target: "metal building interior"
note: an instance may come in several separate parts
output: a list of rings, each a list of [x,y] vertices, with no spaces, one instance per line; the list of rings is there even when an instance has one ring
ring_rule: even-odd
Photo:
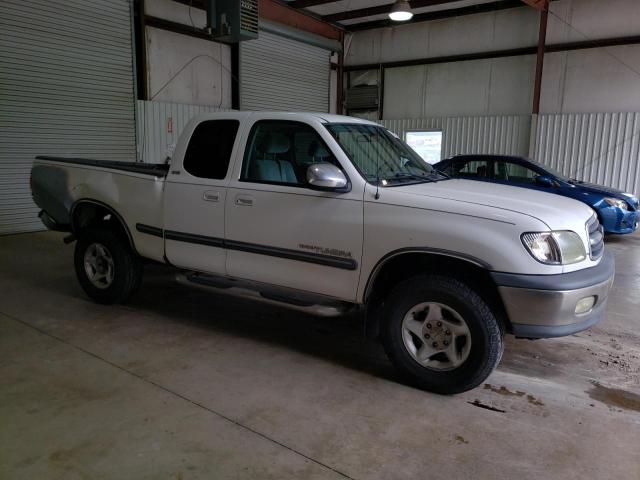
[[[210,479],[314,478],[387,479],[640,478],[640,206],[640,2],[636,0],[87,0],[1,0],[0,17],[0,478],[125,478]],[[235,287],[191,288],[175,281],[176,270],[211,274],[207,267],[172,261],[169,226],[149,226],[133,217],[126,247],[140,265],[138,292],[121,302],[94,302],[79,277],[80,220],[72,219],[76,201],[119,181],[116,174],[104,175],[112,161],[143,173],[159,167],[154,198],[141,188],[115,195],[124,209],[163,219],[163,193],[197,130],[197,119],[238,119],[238,163],[251,157],[249,117],[267,111],[264,122],[285,122],[282,112],[310,112],[323,123],[379,129],[445,180],[407,188],[406,209],[442,212],[440,201],[459,207],[432,229],[442,244],[461,245],[483,234],[473,229],[491,192],[496,236],[515,212],[547,224],[544,217],[565,207],[567,224],[588,209],[604,238],[604,259],[593,255],[595,233],[580,219],[587,244],[581,281],[595,283],[596,269],[610,255],[617,271],[604,292],[600,316],[582,328],[551,335],[518,334],[507,315],[530,316],[553,309],[553,299],[518,306],[498,297],[501,343],[498,367],[468,388],[445,392],[418,385],[395,368],[388,335],[393,296],[366,303],[379,268],[389,283],[432,267],[407,260],[391,272],[382,263],[401,251],[427,251],[430,239],[401,234],[410,215],[369,215],[366,207],[392,188],[380,176],[380,166],[369,176],[330,127],[318,137],[354,164],[351,178],[338,170],[353,195],[361,180],[360,233],[365,252],[355,259],[322,232],[345,222],[307,202],[347,191],[338,189],[299,195],[298,215],[262,230],[306,231],[278,248],[255,238],[229,238],[230,210],[223,205],[221,240],[192,234],[185,255],[207,264],[211,245],[225,251],[225,281],[250,280],[254,288],[279,287],[340,299],[343,278],[353,278],[353,307],[330,319],[309,313],[307,296],[284,301],[280,290],[261,290],[249,300],[226,294]],[[459,263],[470,259],[496,278],[515,272],[493,267],[476,252],[494,250],[506,260],[517,255],[496,245],[454,254],[454,263],[435,261],[438,271],[478,278]],[[530,159],[543,173],[529,185],[503,185],[498,164],[512,158]],[[96,162],[81,184],[72,185],[79,167],[64,167],[62,176],[34,173],[54,157]],[[59,205],[71,215],[67,229],[44,205],[54,201],[32,193],[43,182],[51,186],[50,196],[69,190]],[[405,245],[373,262],[371,277],[365,277],[366,253],[386,245],[389,236]],[[538,268],[541,262],[523,230],[514,248]],[[146,234],[161,246],[158,258],[144,254],[136,238]],[[243,251],[251,258],[235,278],[228,261]],[[553,275],[579,273],[560,252]],[[198,206],[186,193],[176,215],[189,217]],[[282,146],[275,145],[263,156],[282,170]],[[418,207],[413,188],[422,188],[433,203]],[[308,142],[291,154],[325,155]],[[239,178],[230,168],[225,181],[250,181],[244,165]],[[127,215],[105,204],[108,222]],[[294,279],[287,262],[308,266]],[[346,263],[352,277],[328,275]],[[551,245],[561,249],[556,229],[548,226]],[[470,350],[479,349],[475,329],[469,328]],[[431,259],[449,255],[439,246],[428,251]],[[445,219],[475,209],[462,223]],[[504,290],[492,280],[478,292]],[[367,222],[386,222],[384,230],[369,230]],[[312,292],[307,286],[326,280],[327,286]],[[595,294],[587,314],[601,304]],[[495,293],[483,305],[493,308]]]

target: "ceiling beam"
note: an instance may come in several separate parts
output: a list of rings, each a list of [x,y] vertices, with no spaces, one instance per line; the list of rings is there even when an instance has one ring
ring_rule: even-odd
[[[387,14],[391,9],[394,3],[389,3],[387,4],[359,9],[349,10],[323,16],[322,19],[328,22],[335,22],[383,14]],[[451,3],[460,0],[413,0],[410,3],[412,9],[427,7]]]
[[[344,72],[354,71],[373,70],[377,70],[382,67],[386,69],[391,68],[405,67],[457,62],[498,58],[503,58],[527,55],[536,55],[538,48],[537,46],[530,46],[511,49],[482,52],[416,59],[395,61],[369,64],[360,64],[344,66]],[[640,35],[634,36],[618,37],[612,38],[580,41],[557,44],[548,44],[544,46],[545,53],[565,52],[569,51],[632,45],[640,45]]]
[[[415,14],[411,20],[403,22],[395,22],[388,19],[377,20],[347,25],[343,26],[350,31],[356,31],[395,26],[399,26],[411,23],[430,21],[480,13],[484,13],[526,6],[521,0],[500,0],[500,1],[444,10]]]

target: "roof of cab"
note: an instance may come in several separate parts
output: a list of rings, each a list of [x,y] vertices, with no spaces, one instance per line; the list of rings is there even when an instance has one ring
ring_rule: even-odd
[[[239,119],[257,115],[263,117],[273,115],[274,119],[279,119],[285,117],[290,117],[304,121],[315,120],[324,123],[355,123],[362,124],[377,125],[376,123],[368,120],[354,117],[317,112],[297,112],[275,111],[244,111],[230,110],[228,111],[222,111],[201,113],[193,118],[199,121],[207,119],[224,118],[234,118]]]

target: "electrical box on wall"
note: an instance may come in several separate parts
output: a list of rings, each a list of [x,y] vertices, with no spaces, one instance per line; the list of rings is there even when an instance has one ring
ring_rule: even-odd
[[[235,43],[241,41],[258,38],[259,10],[259,0],[209,0],[209,24],[211,27],[214,38],[227,43]]]

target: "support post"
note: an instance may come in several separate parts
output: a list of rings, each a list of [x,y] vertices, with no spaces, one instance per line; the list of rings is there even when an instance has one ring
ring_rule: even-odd
[[[231,54],[231,108],[235,110],[240,110],[240,47],[239,43],[230,44]]]
[[[537,50],[537,56],[534,87],[532,111],[533,115],[538,115],[540,110],[540,102],[543,70],[546,41],[546,37],[548,18],[549,0],[545,0],[540,15],[539,36]]]
[[[341,115],[343,114],[344,90],[343,79],[344,81],[344,34],[345,33],[341,32],[340,37],[340,42],[342,46],[342,50],[338,54],[338,61],[336,73],[336,114]]]
[[[382,120],[384,112],[383,113],[384,101],[384,91],[385,69],[381,63],[379,67],[378,90],[378,120]]]
[[[144,0],[137,0],[134,5],[135,13],[135,40],[136,62],[137,75],[136,75],[138,99],[143,100],[148,100],[147,60],[146,47],[146,33],[145,10]]]

